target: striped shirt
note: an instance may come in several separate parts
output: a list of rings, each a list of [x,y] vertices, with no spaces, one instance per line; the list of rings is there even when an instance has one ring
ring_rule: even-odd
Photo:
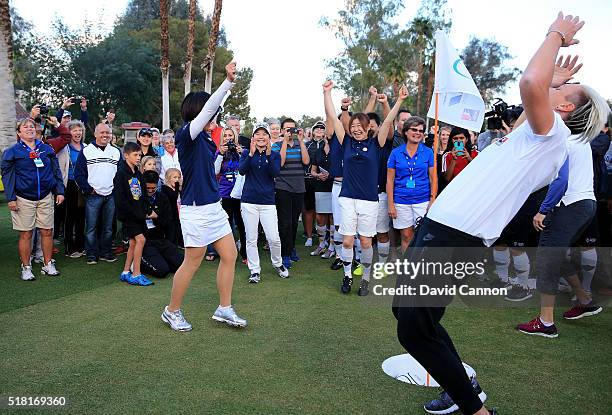
[[[284,166],[281,167],[280,173],[276,178],[275,185],[275,189],[282,190],[294,193],[305,193],[305,177],[304,166],[302,162],[301,148],[298,140],[294,140],[293,146],[287,146],[285,162]],[[272,151],[280,152],[282,144],[282,142],[278,142],[272,145]]]

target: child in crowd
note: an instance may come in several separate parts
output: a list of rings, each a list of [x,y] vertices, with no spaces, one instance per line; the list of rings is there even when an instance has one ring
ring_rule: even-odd
[[[120,276],[120,280],[132,285],[148,286],[154,283],[141,274],[140,267],[142,254],[145,243],[144,233],[146,229],[146,219],[156,217],[154,211],[151,217],[147,217],[145,207],[145,198],[142,185],[142,176],[138,168],[141,156],[141,150],[137,143],[126,143],[123,150],[124,159],[119,162],[117,172],[114,178],[114,196],[118,220],[122,221],[124,236],[129,239],[129,246],[123,271]]]

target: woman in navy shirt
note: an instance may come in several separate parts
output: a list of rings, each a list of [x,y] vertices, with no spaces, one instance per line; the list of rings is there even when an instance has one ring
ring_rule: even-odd
[[[333,120],[334,131],[343,151],[343,168],[344,174],[341,192],[338,200],[341,212],[342,220],[338,231],[343,235],[343,240],[341,256],[343,263],[344,275],[340,292],[347,294],[351,291],[352,277],[351,269],[353,258],[353,248],[354,238],[358,233],[361,243],[361,262],[364,268],[360,288],[358,294],[363,296],[369,293],[368,288],[373,255],[372,238],[376,233],[376,227],[378,208],[378,179],[377,174],[379,162],[379,153],[386,141],[390,125],[390,121],[386,119],[377,137],[369,137],[370,123],[369,117],[363,113],[357,113],[352,115],[349,121],[347,133],[340,120],[335,117],[331,93],[334,84],[327,80],[323,86],[326,115],[328,120]],[[402,102],[408,95],[406,87],[401,87],[400,96],[394,108],[397,112]]]
[[[161,317],[175,331],[189,331],[192,327],[185,319],[180,309],[183,298],[193,276],[201,264],[207,245],[212,244],[221,257],[217,274],[217,286],[219,293],[220,303],[211,319],[233,326],[242,327],[247,325],[246,321],[237,315],[231,304],[231,298],[237,253],[232,231],[228,221],[228,217],[221,204],[214,167],[214,156],[217,149],[210,134],[217,126],[215,120],[219,107],[234,83],[236,76],[236,62],[226,65],[227,78],[212,95],[203,92],[191,93],[184,97],[181,108],[182,117],[186,124],[176,133],[175,139],[180,156],[181,170],[184,178],[181,193],[180,219],[185,249],[184,261],[174,276],[170,303],[164,310]]]
[[[414,234],[414,227],[418,219],[424,217],[436,194],[433,190],[434,174],[434,158],[433,151],[423,143],[426,121],[419,117],[414,116],[406,120],[402,129],[402,134],[406,139],[406,145],[395,148],[391,153],[387,165],[387,192],[389,215],[393,220],[394,229],[399,229],[401,234],[401,251],[405,252]]]

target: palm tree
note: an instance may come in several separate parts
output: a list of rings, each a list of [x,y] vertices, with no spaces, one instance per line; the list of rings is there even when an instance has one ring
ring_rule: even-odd
[[[431,20],[425,17],[416,17],[412,22],[409,30],[411,42],[413,46],[415,54],[417,70],[417,81],[416,113],[421,115],[421,105],[427,62],[431,57],[435,29],[434,24]]]
[[[9,4],[9,0],[0,0],[0,29],[1,33],[0,38],[0,149],[3,150],[15,142],[15,123],[16,119],[15,104],[15,96],[13,80],[13,66],[12,35]]]
[[[184,92],[186,96],[190,92],[191,76],[193,56],[194,45],[195,31],[195,24],[197,4],[197,0],[189,0],[189,18],[188,31],[187,50],[186,63],[185,61],[184,84],[185,87]]]
[[[169,35],[168,22],[169,4],[168,0],[160,0],[160,30],[161,52],[161,59],[160,66],[162,74],[162,128],[165,129],[169,128],[170,119],[169,112],[169,68],[170,64],[169,57]]]
[[[222,5],[222,0],[215,0],[214,10],[211,25],[207,55],[202,66],[206,74],[205,83],[205,91],[210,93],[212,89],[212,82],[214,63],[215,54],[219,30]]]

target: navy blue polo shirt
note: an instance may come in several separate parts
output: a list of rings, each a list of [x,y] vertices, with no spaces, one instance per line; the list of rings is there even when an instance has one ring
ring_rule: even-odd
[[[433,151],[422,143],[419,143],[417,150],[414,157],[410,157],[405,146],[394,148],[390,155],[387,165],[388,168],[395,169],[394,192],[394,202],[398,204],[416,204],[430,201],[431,192],[428,169],[434,165],[434,160]],[[408,187],[408,183],[411,177],[415,182],[415,188]]]
[[[381,149],[379,155],[380,161],[379,159],[378,180],[378,193],[386,192],[387,170],[387,164],[390,154],[393,149],[393,140],[387,140],[384,145]]]
[[[343,177],[343,154],[342,147],[339,142],[335,133],[331,136],[330,145],[330,167],[329,171],[332,178]]]
[[[202,206],[217,202],[220,200],[218,189],[218,184],[214,169],[214,160],[217,149],[216,145],[207,133],[201,132],[193,140],[190,134],[190,123],[185,123],[177,132],[175,136],[175,143],[180,155],[179,160],[183,177],[183,186],[180,194],[182,205],[189,205]]]
[[[346,133],[342,144],[343,156],[343,168],[344,172],[342,188],[339,196],[361,200],[378,201],[378,170],[380,151],[381,149],[376,138],[367,138],[366,140],[358,141]]]
[[[245,178],[240,202],[261,205],[275,205],[275,177],[278,176],[281,169],[281,158],[279,153],[274,151],[268,156],[265,151],[256,150],[251,158],[250,154],[248,149],[243,152],[240,160],[239,171]]]

